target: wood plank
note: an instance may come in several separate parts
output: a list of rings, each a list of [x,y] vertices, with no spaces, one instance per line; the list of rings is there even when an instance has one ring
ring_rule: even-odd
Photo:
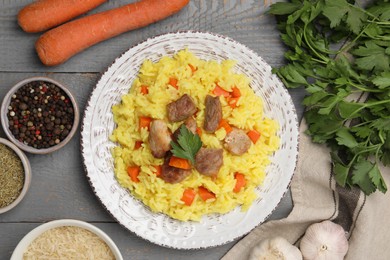
[[[216,260],[221,258],[234,244],[234,242],[221,246],[209,249],[195,250],[180,250],[161,247],[148,242],[130,233],[119,225],[111,223],[92,223],[107,233],[116,244],[121,252],[124,259],[181,259],[192,260],[201,259]],[[0,238],[8,238],[6,239],[1,239],[0,248],[0,259],[10,259],[12,253],[20,240],[29,232],[34,228],[40,225],[42,223],[13,223],[8,225],[0,224]]]
[[[31,230],[40,224],[51,220],[67,218],[82,220],[92,223],[103,229],[117,244],[125,259],[176,259],[180,258],[193,259],[220,259],[236,242],[214,248],[194,251],[176,250],[158,246],[138,237],[118,224],[103,208],[90,187],[84,174],[79,147],[79,132],[70,143],[60,150],[50,155],[28,155],[33,167],[33,178],[31,187],[25,199],[18,207],[7,213],[0,215],[0,259],[9,259],[18,242]],[[70,89],[75,95],[82,112],[89,95],[100,74],[69,74],[33,73],[0,73],[0,97],[4,96],[9,87],[18,81],[31,76],[49,76],[68,85]],[[2,131],[0,136],[5,137]]]
[[[279,66],[283,64],[284,49],[278,35],[274,18],[263,13],[267,8],[263,1],[247,0],[192,0],[188,6],[176,15],[147,27],[127,33],[94,46],[73,58],[64,64],[56,67],[46,67],[41,64],[34,50],[34,43],[40,34],[30,34],[23,32],[17,24],[16,15],[21,8],[35,0],[0,0],[0,98],[4,97],[7,90],[18,81],[31,76],[48,76],[58,80],[69,86],[70,90],[74,93],[82,114],[89,96],[101,73],[122,53],[132,46],[150,37],[164,33],[185,30],[207,31],[228,36],[244,44],[258,53],[272,66]],[[0,215],[0,259],[9,259],[12,251],[25,234],[41,223],[51,220],[65,218],[72,218],[95,223],[111,236],[122,252],[125,259],[220,259],[236,242],[214,248],[202,250],[177,250],[160,247],[143,240],[119,225],[104,209],[90,187],[84,172],[80,150],[80,135],[78,131],[71,142],[62,149],[50,155],[28,155],[33,167],[33,179],[31,188],[25,199],[18,207],[7,213]],[[286,216],[291,210],[291,196],[288,192],[270,218],[277,219]],[[94,13],[123,5],[135,0],[111,0],[89,13]],[[298,115],[302,116],[302,107],[300,103],[304,95],[303,90],[289,90],[297,109]],[[1,128],[0,136],[5,137]]]
[[[77,218],[92,221],[113,221],[100,204],[89,185],[83,168],[82,159],[80,151],[80,133],[79,130],[73,138],[65,147],[49,155],[38,155],[28,154],[32,166],[33,174],[32,185],[24,201],[16,208],[7,214],[1,215],[0,222],[11,222],[20,221],[35,222],[45,220],[61,218]],[[12,85],[25,78],[33,76],[47,76],[57,80],[68,86],[70,90],[74,94],[79,106],[81,117],[89,96],[100,75],[101,74],[55,73],[0,73],[0,97],[4,97],[7,91]],[[291,208],[291,199],[288,193],[270,219],[280,218],[287,215]],[[302,111],[298,101],[302,98],[302,93],[298,91],[291,91],[297,107],[301,109],[297,112],[301,115]],[[0,137],[6,137],[1,128]],[[28,216],[24,212],[29,212]]]
[[[47,220],[62,218],[75,218],[92,221],[114,221],[103,208],[90,187],[84,172],[80,150],[80,131],[77,131],[75,135],[72,139],[65,147],[51,154],[45,155],[38,155],[28,154],[32,168],[33,175],[31,187],[26,197],[19,206],[7,213],[0,216],[0,222],[15,222],[19,221],[36,222]],[[99,75],[97,74],[46,74],[42,73],[38,74],[28,73],[0,73],[0,97],[4,97],[5,93],[15,83],[25,78],[32,76],[48,76],[61,82],[68,86],[70,90],[75,96],[82,114],[89,95]],[[6,136],[1,129],[1,138]]]
[[[276,25],[273,17],[264,13],[266,7],[262,1],[247,0],[243,1],[229,0],[208,1],[204,0],[193,0],[180,12],[164,20],[144,28],[132,31],[96,45],[79,54],[63,64],[55,67],[46,67],[40,63],[34,49],[34,43],[40,34],[30,34],[23,32],[17,24],[16,16],[19,10],[32,0],[20,0],[16,1],[0,0],[0,21],[0,47],[0,71],[37,72],[102,72],[111,64],[113,60],[132,46],[150,37],[165,33],[186,30],[208,31],[228,36],[244,44],[255,51],[274,67],[283,64],[283,48],[276,30]],[[97,12],[135,1],[117,0],[106,3],[89,13]]]

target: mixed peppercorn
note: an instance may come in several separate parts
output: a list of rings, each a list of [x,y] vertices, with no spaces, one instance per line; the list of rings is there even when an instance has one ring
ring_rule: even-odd
[[[74,111],[72,103],[67,94],[60,88],[53,83],[42,81],[33,81],[22,86],[15,92],[11,99],[7,115],[9,122],[9,128],[16,139],[25,144],[38,149],[47,148],[58,144],[66,138],[72,128],[74,119]]]

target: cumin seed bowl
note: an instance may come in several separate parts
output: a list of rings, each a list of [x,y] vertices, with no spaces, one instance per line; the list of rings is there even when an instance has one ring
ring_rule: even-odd
[[[21,188],[17,190],[15,194],[18,194],[16,198],[12,198],[12,202],[8,203],[4,206],[0,208],[0,214],[4,213],[9,211],[18,205],[23,199],[27,193],[29,189],[31,182],[31,168],[30,163],[26,155],[15,145],[11,142],[4,138],[0,138],[0,144],[3,145],[15,154],[17,158],[21,162],[23,171],[22,176],[23,174],[23,184]],[[6,183],[1,183],[0,189],[5,189]],[[2,177],[6,176],[7,172],[1,172]],[[7,191],[3,190],[3,194]],[[4,181],[0,178],[1,182]],[[4,168],[2,166],[2,171]]]
[[[74,135],[78,127],[79,121],[79,109],[76,101],[73,95],[65,85],[53,79],[46,77],[31,77],[23,80],[15,84],[4,97],[1,107],[1,124],[8,139],[21,149],[26,152],[34,154],[47,154],[55,151],[66,145]]]
[[[23,259],[24,253],[29,253],[34,255],[39,258],[41,256],[36,256],[34,252],[28,252],[30,245],[34,242],[38,243],[38,239],[43,240],[43,236],[49,236],[50,231],[52,235],[50,241],[49,239],[50,245],[46,244],[46,238],[44,248],[40,249],[40,254],[46,254],[53,251],[54,248],[59,254],[66,254],[66,252],[73,251],[73,253],[81,253],[77,250],[84,249],[92,250],[95,252],[101,251],[102,247],[106,253],[109,248],[110,253],[105,255],[111,255],[109,259],[114,258],[117,260],[124,260],[119,249],[113,240],[101,229],[94,225],[84,221],[73,219],[59,219],[57,220],[50,221],[40,225],[33,229],[22,238],[12,253],[11,260],[16,260]],[[86,239],[85,243],[78,241],[74,241],[76,244],[70,243],[72,239],[81,239],[79,238],[86,235]],[[83,245],[91,240],[93,244]],[[58,246],[60,242],[62,250]],[[93,258],[97,260],[101,258]],[[76,243],[82,244],[80,246]],[[70,228],[74,230],[69,230]]]

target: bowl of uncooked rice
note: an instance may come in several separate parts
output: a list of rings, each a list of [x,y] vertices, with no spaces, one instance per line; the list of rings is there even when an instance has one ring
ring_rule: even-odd
[[[89,259],[112,260],[122,260],[123,258],[118,248],[110,237],[100,229],[93,225],[83,221],[68,219],[61,219],[48,222],[37,227],[28,233],[19,243],[11,256],[11,260],[21,259],[25,260],[40,259]]]

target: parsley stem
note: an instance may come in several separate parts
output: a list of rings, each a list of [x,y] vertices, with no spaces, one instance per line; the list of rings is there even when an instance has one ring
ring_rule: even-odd
[[[370,103],[366,103],[363,105],[367,108],[368,107],[380,105],[388,103],[390,103],[390,99],[385,99],[387,100],[382,100]]]
[[[348,166],[346,167],[350,168],[358,157],[359,156],[362,154],[375,150],[380,149],[382,146],[382,144],[377,144],[375,145],[374,145],[366,147],[366,149],[360,151],[355,154],[354,155],[353,157],[348,164]]]
[[[378,21],[368,20],[369,23],[363,27],[363,28],[357,36],[346,45],[341,48],[338,53],[341,52],[342,52],[351,48],[359,38],[361,38],[365,31],[375,24],[379,24],[383,23]],[[362,11],[369,16],[373,17],[373,19],[379,20],[378,17],[377,17],[363,9],[350,4],[348,4],[352,7]],[[366,34],[368,37],[372,38],[372,37]],[[384,23],[389,24],[386,22],[382,22]],[[348,36],[347,38],[349,38]]]
[[[312,60],[323,64],[327,64],[328,62],[314,58],[311,58]]]
[[[354,87],[362,91],[376,93],[380,93],[384,91],[377,89],[366,88],[356,84],[354,82],[350,81],[348,81],[349,84]]]
[[[369,12],[368,12],[363,8],[359,6],[357,6],[354,4],[352,4],[348,3],[349,6],[361,12],[362,12],[368,16],[373,18],[374,19],[378,19],[378,17]]]
[[[358,35],[347,44],[342,47],[337,53],[338,54],[345,51],[346,50],[348,50],[353,47],[353,46],[357,41],[360,37],[361,38],[365,31],[365,30],[371,26],[371,24],[366,25],[363,29],[362,29]],[[349,39],[349,36],[348,37]]]
[[[367,7],[359,5],[359,1],[337,0],[299,0],[284,4],[280,2],[272,7],[273,13],[281,19],[277,20],[279,30],[284,34],[282,40],[289,48],[290,53],[285,56],[290,63],[280,73],[288,88],[303,86],[308,93],[303,102],[306,109],[304,114],[308,127],[307,132],[315,143],[328,144],[339,158],[332,157],[333,164],[341,162],[343,167],[335,171],[336,181],[352,186],[357,186],[367,195],[377,190],[385,193],[387,189],[378,166],[380,162],[390,166],[390,132],[389,128],[390,116],[388,112],[390,106],[389,91],[389,51],[390,33],[389,0],[372,1]],[[355,92],[372,95],[369,99],[354,101],[347,99]],[[337,132],[343,127],[351,136]],[[306,78],[303,81],[299,76]]]
[[[351,128],[357,128],[367,125],[371,124],[376,121],[374,120],[367,120],[369,121],[365,121],[358,124],[354,124]],[[386,119],[390,119],[390,116],[386,116],[388,117],[383,117],[381,118],[388,120]]]
[[[369,20],[366,22],[373,23],[374,23],[378,25],[390,25],[390,22],[383,21],[379,21]]]
[[[312,45],[308,37],[307,38],[307,33],[306,28],[307,30],[307,24],[305,24],[303,30],[303,35],[307,45],[308,45],[308,46],[313,52],[316,56],[322,60],[324,64],[328,63],[329,59],[330,58],[325,57],[316,51],[316,50]]]
[[[390,103],[390,99],[386,100],[383,100],[375,102],[369,103],[364,103],[361,107],[357,109],[352,113],[351,113],[349,117],[352,118],[353,118],[353,116],[362,110],[366,108],[368,108],[372,106],[382,105],[383,104]]]

